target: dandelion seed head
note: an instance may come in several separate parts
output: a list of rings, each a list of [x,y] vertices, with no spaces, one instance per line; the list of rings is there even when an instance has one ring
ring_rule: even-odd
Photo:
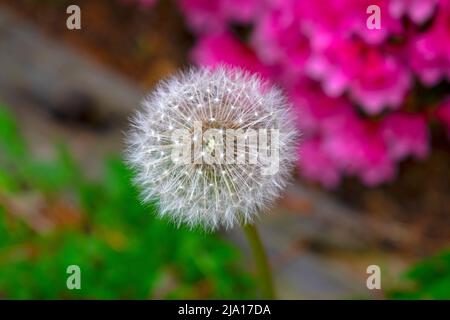
[[[159,215],[169,217],[177,224],[186,224],[191,227],[200,226],[210,231],[221,227],[230,228],[237,224],[250,223],[278,197],[288,183],[291,170],[297,159],[296,144],[298,136],[291,107],[283,93],[277,88],[257,76],[234,67],[220,66],[213,69],[192,69],[186,72],[179,73],[162,82],[143,100],[141,108],[132,119],[132,125],[126,139],[127,148],[126,159],[135,172],[135,183],[139,187],[143,201],[159,200]],[[228,163],[222,162],[228,157],[222,152],[218,153],[219,163],[182,163],[178,157],[175,162],[170,156],[170,147],[180,144],[172,139],[171,133],[176,129],[183,129],[192,133],[191,144],[200,143],[203,147],[200,156],[211,154],[216,147],[223,146],[223,143],[212,138],[203,141],[202,137],[194,134],[194,123],[200,123],[203,131],[213,128],[218,130],[220,136],[227,137],[228,129],[243,130],[275,129],[279,131],[279,168],[274,174],[264,175],[261,170],[263,164],[259,159],[254,163]],[[246,156],[250,156],[251,152],[247,149]]]

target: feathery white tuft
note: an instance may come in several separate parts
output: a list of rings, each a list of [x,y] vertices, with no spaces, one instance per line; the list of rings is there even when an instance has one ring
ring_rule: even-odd
[[[132,127],[127,136],[127,160],[136,173],[135,182],[140,188],[143,201],[147,202],[159,199],[160,215],[170,217],[176,224],[188,224],[191,228],[199,225],[211,231],[221,226],[228,228],[240,224],[252,222],[259,212],[271,205],[285,187],[289,179],[291,169],[296,160],[296,142],[298,135],[290,105],[281,91],[259,77],[233,67],[221,66],[214,69],[193,69],[178,74],[159,84],[142,102],[142,110],[138,111],[132,120]],[[176,129],[184,129],[194,133],[194,122],[201,123],[203,128],[218,128],[226,134],[226,129],[279,129],[279,163],[278,171],[270,175],[261,174],[262,162],[239,164],[176,163],[171,157],[170,151],[174,144],[171,132]],[[250,149],[244,149],[248,155]]]

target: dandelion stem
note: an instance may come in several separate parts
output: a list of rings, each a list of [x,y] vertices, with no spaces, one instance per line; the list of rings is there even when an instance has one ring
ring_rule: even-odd
[[[275,299],[275,295],[272,275],[268,259],[260,237],[257,228],[252,224],[247,224],[243,226],[244,232],[250,245],[254,258],[257,271],[262,288],[261,288],[264,299]]]

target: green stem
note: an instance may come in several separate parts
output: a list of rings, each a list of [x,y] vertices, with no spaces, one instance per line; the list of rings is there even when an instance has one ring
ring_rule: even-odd
[[[273,283],[272,275],[270,267],[267,256],[257,229],[254,225],[250,224],[243,225],[243,229],[252,250],[258,275],[260,279],[262,287],[262,294],[265,299],[275,299],[275,295]]]

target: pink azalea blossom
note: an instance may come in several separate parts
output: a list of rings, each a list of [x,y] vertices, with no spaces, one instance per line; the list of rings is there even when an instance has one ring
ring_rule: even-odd
[[[332,158],[334,163],[342,170],[348,174],[359,176],[365,184],[371,186],[376,185],[382,182],[391,180],[395,176],[396,170],[394,163],[389,156],[388,149],[381,135],[377,124],[361,120],[355,117],[347,117],[339,121],[334,122],[326,135],[326,140],[324,143],[325,152]]]
[[[401,105],[412,84],[412,79],[409,71],[396,57],[387,55],[382,57],[382,56],[373,52],[367,58],[367,67],[361,69],[357,79],[352,82],[350,89],[350,95],[368,114],[377,114],[385,108],[396,109]]]
[[[326,95],[316,86],[310,83],[311,84],[301,86],[292,90],[291,99],[299,115],[299,124],[305,136],[324,132],[334,122],[342,118],[355,116],[353,108],[349,101],[344,98],[332,98]]]
[[[329,188],[333,188],[337,186],[340,181],[340,171],[335,165],[334,161],[323,151],[320,139],[314,137],[313,139],[309,139],[303,142],[300,148],[300,169],[303,175],[308,179],[320,182],[320,183]]]
[[[391,157],[396,160],[401,160],[410,155],[414,156],[421,159],[425,158],[429,152],[429,135],[427,125],[424,117],[420,114],[404,113],[396,113],[388,115],[383,121],[382,128],[382,133],[387,145]]]
[[[323,89],[327,95],[334,97],[338,96],[348,89],[352,98],[369,114],[377,114],[385,108],[395,109],[400,106],[406,93],[410,88],[412,81],[410,72],[397,56],[389,52],[387,48],[370,46],[360,41],[354,40],[342,41],[336,40],[321,53],[317,53],[310,58],[306,66],[308,74],[322,83]]]
[[[178,0],[178,4],[192,30],[198,33],[215,33],[227,31],[227,23],[231,22],[248,23],[257,15],[261,7],[261,3],[257,0]]]
[[[283,76],[288,82],[295,82],[295,79],[303,74],[304,69],[304,65],[310,53],[310,49],[308,40],[302,32],[300,26],[300,17],[297,13],[295,6],[297,2],[289,0],[281,2],[274,6],[259,17],[255,24],[255,29],[252,36],[252,44],[261,60],[266,64],[276,66],[282,70]]]
[[[365,185],[372,186],[394,179],[398,162],[410,156],[421,159],[429,155],[430,141],[426,120],[422,113],[401,111],[405,104],[405,99],[414,88],[413,73],[425,84],[431,86],[445,79],[450,79],[450,0],[445,0],[246,0],[177,0],[182,13],[197,41],[190,57],[198,64],[212,66],[224,63],[239,66],[260,74],[277,83],[287,91],[299,115],[299,126],[303,131],[303,144],[300,150],[300,168],[303,175],[328,187],[336,187],[344,175],[357,176]],[[367,16],[366,10],[369,5],[378,5],[381,9],[381,30],[371,30],[366,27]],[[435,117],[446,125],[450,136],[450,104],[448,100],[436,109]],[[249,39],[242,40],[232,31],[235,24],[251,26]]]
[[[178,0],[178,4],[185,17],[187,23],[191,29],[197,32],[221,32],[226,30],[226,18],[220,9],[221,3],[220,1],[201,0]]]
[[[386,40],[390,35],[400,33],[402,29],[401,21],[393,17],[388,13],[386,0],[316,0],[314,1],[298,1],[298,10],[301,12],[303,20],[302,27],[309,36],[314,49],[319,49],[327,46],[337,38],[348,38],[354,35],[358,36],[368,43],[373,44],[379,44]],[[366,21],[369,16],[365,10],[371,5],[376,5],[380,7],[381,15],[381,28],[371,30],[366,27]]]
[[[259,15],[264,5],[262,1],[258,0],[216,0],[221,3],[221,9],[223,13],[229,20],[233,22],[248,23],[252,21],[255,17]]]
[[[435,11],[438,0],[390,0],[389,5],[389,13],[394,17],[399,19],[406,15],[414,22],[417,24],[421,24],[431,18]]]
[[[445,78],[450,81],[450,1],[446,0],[442,0],[439,2],[437,14],[431,28],[424,33],[416,36],[412,43],[410,55],[410,62],[413,69],[419,76],[423,83],[429,86],[437,84],[441,79]]]
[[[198,65],[211,66],[216,66],[220,64],[227,64],[241,67],[253,72],[258,73],[264,76],[268,75],[268,69],[260,63],[254,52],[250,48],[228,33],[219,33],[221,34],[208,35],[200,37],[192,52],[192,58]]]

